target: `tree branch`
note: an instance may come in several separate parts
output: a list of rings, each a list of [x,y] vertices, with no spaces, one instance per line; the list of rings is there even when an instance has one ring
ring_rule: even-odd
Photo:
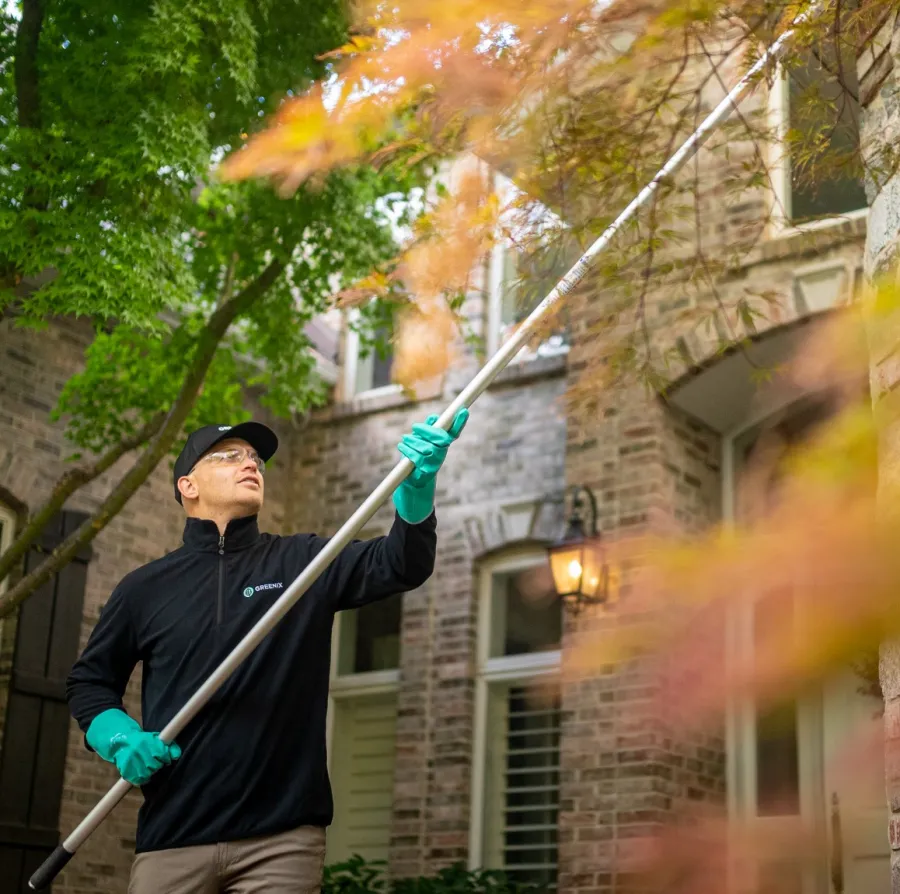
[[[190,366],[172,409],[165,415],[165,420],[146,448],[92,516],[51,552],[43,562],[0,597],[0,618],[6,617],[32,593],[72,559],[78,551],[93,540],[121,510],[169,451],[180,432],[195,402],[207,372],[221,341],[232,322],[271,288],[283,271],[285,262],[277,260],[270,263],[259,276],[239,293],[216,309],[198,339]]]
[[[130,437],[121,439],[92,464],[67,470],[59,479],[45,502],[28,520],[24,527],[7,550],[0,555],[0,581],[4,580],[41,534],[50,519],[62,509],[67,499],[76,491],[97,478],[128,452],[141,446],[159,430],[165,419],[165,413],[161,411]]]
[[[221,305],[227,302],[232,297],[236,267],[238,258],[238,252],[233,252],[225,272],[225,276],[224,285],[221,292],[218,304]]]

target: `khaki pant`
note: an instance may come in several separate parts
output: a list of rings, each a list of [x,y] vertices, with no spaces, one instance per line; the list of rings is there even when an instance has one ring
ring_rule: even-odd
[[[325,854],[325,828],[305,826],[275,835],[210,845],[184,847],[138,854],[133,863],[128,894],[320,894]]]

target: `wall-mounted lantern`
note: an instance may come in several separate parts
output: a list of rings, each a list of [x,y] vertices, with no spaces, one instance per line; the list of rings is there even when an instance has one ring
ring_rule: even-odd
[[[603,604],[610,601],[610,573],[600,535],[597,530],[597,506],[593,492],[586,486],[576,485],[568,489],[567,493],[571,493],[571,509],[565,532],[558,541],[548,548],[549,559],[556,592],[568,610],[576,612],[585,604]]]

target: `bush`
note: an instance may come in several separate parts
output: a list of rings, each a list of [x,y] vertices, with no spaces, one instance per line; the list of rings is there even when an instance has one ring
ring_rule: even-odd
[[[386,877],[386,865],[384,861],[366,861],[357,855],[347,861],[325,867],[322,894],[536,894],[544,889],[531,885],[525,885],[508,880],[502,872],[491,870],[468,870],[462,863],[440,870],[435,876],[407,878],[389,881]]]
[[[388,886],[383,874],[386,868],[384,861],[365,862],[361,857],[355,856],[345,862],[324,867],[322,894],[385,894]]]

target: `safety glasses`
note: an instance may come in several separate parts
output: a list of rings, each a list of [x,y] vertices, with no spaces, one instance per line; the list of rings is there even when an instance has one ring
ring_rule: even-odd
[[[255,450],[241,447],[235,447],[209,453],[205,455],[196,463],[191,472],[199,465],[206,462],[218,465],[238,465],[243,463],[248,456],[255,464],[261,475],[265,473],[265,463]]]

